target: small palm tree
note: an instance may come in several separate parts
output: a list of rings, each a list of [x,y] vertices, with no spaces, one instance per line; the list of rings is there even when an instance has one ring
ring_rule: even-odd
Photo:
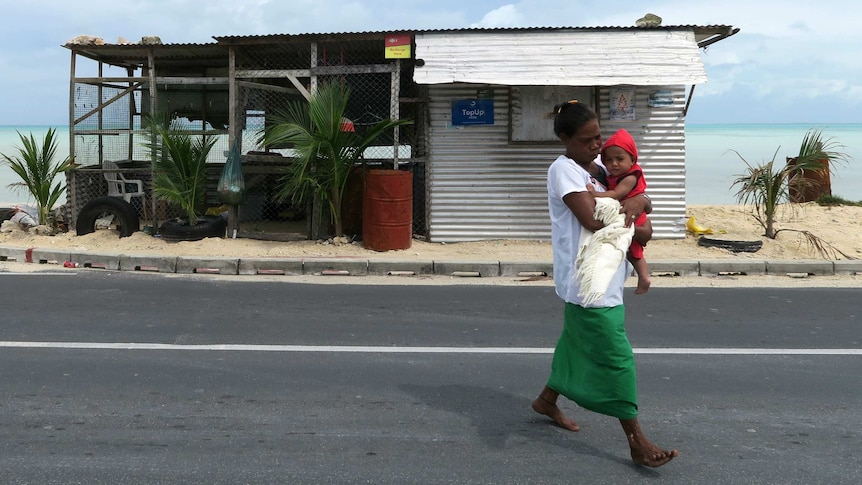
[[[351,170],[355,166],[362,161],[363,151],[388,129],[411,122],[407,120],[382,120],[361,133],[346,130],[344,126],[344,116],[349,96],[349,88],[338,82],[322,83],[307,102],[291,102],[283,111],[279,111],[270,117],[270,125],[260,133],[259,142],[265,146],[283,144],[291,145],[296,154],[287,174],[281,179],[281,187],[276,196],[279,200],[289,199],[297,206],[304,204],[315,197],[329,206],[336,235],[343,235],[342,200]]]
[[[50,127],[39,146],[31,131],[29,137],[17,132],[23,146],[17,147],[18,155],[11,157],[5,154],[0,154],[2,163],[8,166],[20,177],[21,181],[9,184],[10,189],[26,189],[37,205],[39,224],[49,224],[49,211],[56,205],[67,185],[60,182],[54,183],[54,179],[61,173],[72,167],[72,158],[68,156],[60,162],[53,161],[57,149],[56,130]]]
[[[154,153],[154,167],[153,194],[155,198],[179,205],[185,214],[190,225],[195,225],[199,214],[198,209],[205,205],[206,175],[205,171],[207,158],[216,141],[214,138],[203,136],[192,136],[176,128],[153,119],[150,124],[155,136],[148,145]]]
[[[810,130],[806,134],[800,147],[799,153],[796,157],[788,159],[788,163],[794,166],[798,172],[793,174],[789,180],[791,201],[803,201],[810,200],[808,188],[813,189],[815,194],[820,192],[820,182],[816,181],[814,177],[809,177],[805,174],[810,171],[830,176],[836,164],[846,165],[850,158],[844,153],[836,151],[845,147],[832,138],[824,138],[820,130]],[[828,176],[824,179],[828,181]]]
[[[739,187],[736,196],[739,203],[754,205],[755,218],[765,230],[765,236],[773,240],[778,232],[774,227],[775,213],[781,204],[792,201],[790,195],[791,184],[797,188],[813,183],[802,176],[806,170],[826,170],[831,173],[833,162],[847,162],[848,156],[834,149],[842,147],[830,138],[824,138],[820,130],[810,130],[804,137],[798,156],[785,165],[776,166],[777,149],[771,161],[755,166],[745,160],[739,152],[732,150],[748,166],[744,173],[736,175],[731,187]]]
[[[780,204],[788,199],[788,181],[791,175],[792,167],[788,166],[779,169],[775,169],[775,154],[772,160],[761,165],[753,166],[741,156],[738,152],[734,151],[747,166],[746,173],[738,174],[732,185],[740,187],[735,196],[740,204],[752,204],[755,210],[754,217],[764,228],[766,237],[775,239],[774,219],[775,212]]]

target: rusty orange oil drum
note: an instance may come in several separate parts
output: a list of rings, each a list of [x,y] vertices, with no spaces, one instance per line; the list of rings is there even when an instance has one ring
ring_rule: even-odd
[[[375,169],[366,172],[366,185],[363,200],[362,227],[363,244],[366,248],[379,251],[384,251],[410,248],[412,241],[412,183],[413,175],[411,171]]]

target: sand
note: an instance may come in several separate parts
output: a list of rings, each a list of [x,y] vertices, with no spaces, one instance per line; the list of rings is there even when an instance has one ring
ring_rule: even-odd
[[[106,230],[78,237],[73,232],[44,237],[14,230],[0,233],[0,246],[26,248],[33,247],[95,252],[179,256],[276,257],[338,257],[412,259],[443,261],[461,260],[524,261],[550,262],[552,258],[550,243],[545,241],[500,240],[446,244],[414,240],[411,248],[406,250],[379,252],[366,249],[359,243],[336,244],[317,241],[276,242],[251,239],[227,239],[211,238],[200,241],[170,243],[139,232],[126,239]],[[729,259],[780,260],[862,259],[862,226],[854,222],[862,218],[862,207],[849,206],[827,207],[806,203],[782,208],[775,226],[782,230],[774,241],[761,236],[764,232],[747,208],[739,206],[688,206],[686,216],[694,216],[698,225],[712,229],[717,237],[735,240],[764,242],[761,250],[751,253],[699,246],[694,235],[688,234],[679,239],[653,240],[646,248],[647,260],[716,260]],[[552,278],[460,278],[440,275],[407,277],[377,276],[271,276],[263,275],[249,276],[165,274],[164,277],[198,278],[221,278],[251,281],[295,282],[313,284],[411,285],[476,285],[553,286]],[[843,275],[796,278],[785,275],[721,275],[723,276],[653,277],[653,288],[672,287],[733,287],[862,288],[862,275]],[[78,271],[57,266],[0,261],[0,272]],[[809,231],[837,251],[825,255],[818,252],[796,231]],[[636,278],[630,277],[626,286],[635,286]]]
[[[0,233],[0,245],[11,247],[33,247],[45,249],[70,249],[78,252],[129,253],[188,256],[273,257],[343,257],[449,260],[551,261],[551,247],[548,241],[499,240],[443,244],[414,240],[411,249],[379,252],[366,249],[359,243],[342,244],[323,241],[298,241],[284,242],[249,239],[230,239],[210,238],[191,242],[167,242],[140,232],[126,238],[120,238],[110,231],[100,231],[79,237],[72,232],[49,236],[34,235],[18,230]],[[650,242],[646,250],[647,260],[754,259],[763,260],[862,259],[862,226],[854,222],[862,219],[862,207],[852,206],[823,207],[813,203],[783,205],[775,226],[782,230],[774,240],[763,237],[764,230],[751,215],[751,209],[741,206],[688,206],[686,215],[695,217],[697,225],[712,229],[718,238],[747,241],[762,240],[764,245],[756,252],[733,252],[723,249],[699,246],[694,235],[688,234],[682,239],[660,239]],[[798,231],[809,231],[836,250],[828,254],[818,253]]]

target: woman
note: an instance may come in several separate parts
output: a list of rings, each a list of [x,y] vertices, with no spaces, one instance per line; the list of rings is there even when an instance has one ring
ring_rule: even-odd
[[[625,333],[623,295],[624,282],[631,269],[628,263],[622,262],[616,271],[604,296],[586,306],[579,295],[579,284],[573,274],[581,231],[601,229],[601,223],[593,219],[595,200],[588,190],[588,185],[597,191],[604,191],[605,169],[597,159],[603,141],[596,113],[588,106],[575,100],[555,106],[554,129],[566,150],[549,168],[547,181],[552,233],[555,284],[557,295],[565,301],[564,328],[554,353],[551,374],[545,387],[531,405],[534,410],[553,419],[559,425],[572,431],[579,431],[577,423],[565,416],[556,404],[560,393],[587,409],[618,418],[626,435],[634,463],[657,468],[679,455],[677,450],[665,450],[651,443],[642,433],[637,417],[637,394],[633,351]],[[622,211],[626,217],[627,227],[643,212],[652,210],[646,194],[624,201]],[[651,238],[651,225],[635,227],[635,239],[644,244]]]

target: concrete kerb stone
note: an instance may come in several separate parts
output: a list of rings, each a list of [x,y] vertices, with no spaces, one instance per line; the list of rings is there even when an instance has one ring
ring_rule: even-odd
[[[420,275],[429,275],[434,274],[434,262],[430,260],[422,261],[392,259],[368,259],[367,274],[372,275],[407,274],[412,273],[417,276]]]
[[[699,264],[701,276],[732,275],[764,275],[767,271],[766,261],[762,260],[701,260]]]
[[[260,274],[273,275],[286,275],[295,276],[303,274],[303,258],[257,258],[243,259],[239,259],[238,274],[243,275],[256,275]]]
[[[500,276],[500,261],[434,261],[434,274],[437,275],[457,276],[474,274],[481,277],[496,277]]]
[[[79,267],[112,270],[120,270],[120,260],[122,256],[120,253],[71,253],[69,261],[74,263],[78,263]]]
[[[177,265],[177,256],[143,255],[121,255],[119,271],[141,271],[167,273],[176,273]]]
[[[0,246],[0,260],[37,263],[46,262],[61,264],[66,261],[78,262],[80,266],[123,271],[149,271],[165,273],[201,273],[235,275],[276,274],[294,275],[305,274],[318,274],[381,275],[400,273],[493,277],[500,276],[544,275],[552,276],[553,262],[485,261],[456,260],[416,261],[408,259],[314,258],[252,258],[184,257],[141,254],[135,255],[107,253],[78,253],[47,249]],[[712,276],[722,274],[769,275],[862,275],[862,260],[706,260],[700,261],[678,260],[649,260],[651,275]]]
[[[67,251],[57,251],[35,248],[30,253],[29,258],[25,258],[26,262],[41,263],[53,263],[62,264],[66,261],[70,261],[71,252]]]
[[[226,257],[208,257],[204,258],[184,257],[178,257],[176,261],[176,273],[180,274],[193,273],[207,274],[238,275],[239,259]]]
[[[834,265],[832,261],[814,260],[779,260],[777,261],[767,261],[766,264],[767,273],[772,275],[803,274],[824,276],[825,275],[835,275]]]
[[[649,271],[651,275],[658,276],[700,276],[699,261],[658,260],[648,260]]]
[[[26,261],[27,249],[25,248],[9,247],[0,247],[0,260],[7,261],[24,262]]]
[[[303,274],[309,275],[316,274],[322,274],[320,275],[331,274],[336,275],[340,274],[353,276],[368,275],[368,259],[330,258],[307,258],[303,260]]]
[[[833,262],[834,267],[834,271],[836,275],[862,275],[862,260],[837,260]]]
[[[553,277],[553,262],[516,262],[518,261],[507,262],[501,261],[499,264],[500,276],[508,277],[529,276],[542,276]]]

